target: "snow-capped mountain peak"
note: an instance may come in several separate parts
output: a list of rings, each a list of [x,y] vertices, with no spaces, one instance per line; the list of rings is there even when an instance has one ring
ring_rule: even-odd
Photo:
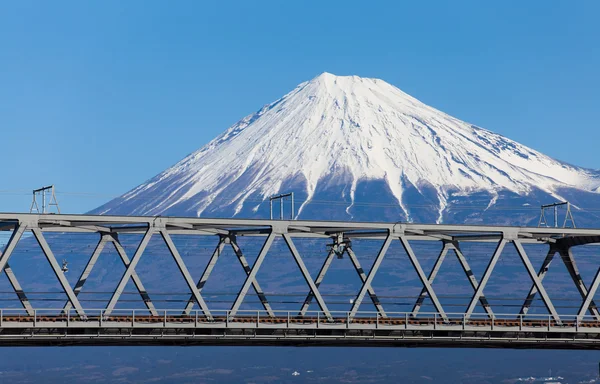
[[[600,186],[600,179],[595,172],[565,164],[502,136],[457,119],[426,105],[383,80],[323,73],[309,81],[301,84],[280,99],[241,120],[211,142],[162,173],[98,210],[103,213],[160,214],[167,212],[198,216],[221,207],[233,207],[233,216],[252,206],[255,212],[262,200],[287,188],[297,189],[305,194],[298,213],[302,215],[306,205],[315,200],[315,193],[325,186],[330,189],[339,186],[340,199],[349,203],[343,208],[350,216],[358,184],[367,181],[383,181],[397,204],[408,220],[412,215],[404,197],[407,186],[436,192],[438,217],[435,221],[441,222],[450,195],[487,191],[492,205],[499,191],[509,191],[519,195],[526,195],[535,188],[558,198],[558,188],[567,187],[592,191]]]

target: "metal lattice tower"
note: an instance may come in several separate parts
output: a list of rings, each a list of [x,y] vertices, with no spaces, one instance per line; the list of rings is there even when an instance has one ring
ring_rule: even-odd
[[[280,220],[284,220],[284,198],[289,197],[291,201],[291,205],[290,220],[294,220],[295,216],[294,195],[293,191],[290,193],[286,193],[272,196],[269,198],[270,204],[270,219],[273,220],[273,202],[278,200],[280,204]]]
[[[32,203],[30,209],[30,213],[40,213],[44,214],[49,213],[50,207],[54,206],[56,210],[56,213],[61,214],[60,210],[56,196],[55,191],[54,185],[48,186],[33,190]],[[38,204],[38,199],[42,200],[41,201],[41,212]]]
[[[558,228],[559,219],[558,218],[558,208],[562,206],[566,206],[565,218],[561,228],[576,228],[575,222],[572,213],[571,208],[571,204],[568,202],[559,202],[555,203],[543,205],[541,207],[540,221],[539,219],[538,227],[551,227],[548,222],[546,215],[546,210],[553,209],[553,227]]]

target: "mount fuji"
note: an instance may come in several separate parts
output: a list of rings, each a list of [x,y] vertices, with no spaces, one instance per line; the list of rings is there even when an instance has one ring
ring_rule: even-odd
[[[297,208],[296,218],[374,221],[399,221],[528,225],[538,219],[540,204],[562,200],[569,200],[580,212],[575,214],[584,224],[600,223],[600,218],[584,209],[600,203],[600,171],[577,167],[554,159],[505,137],[450,116],[423,103],[382,80],[323,73],[241,120],[203,147],[168,169],[123,195],[92,211],[97,214],[265,218],[269,216],[269,196],[294,191]]]

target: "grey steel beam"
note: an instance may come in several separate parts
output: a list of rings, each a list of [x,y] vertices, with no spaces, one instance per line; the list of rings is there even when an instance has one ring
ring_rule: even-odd
[[[272,244],[276,234],[272,231],[267,237],[252,268],[250,272],[247,276],[231,308],[230,313],[231,316],[235,316],[245,297],[249,288],[252,284],[255,279],[259,269],[263,262]]]
[[[235,236],[231,236],[233,237],[229,237],[230,244],[240,263],[247,276],[250,273],[251,269],[241,249],[237,243]],[[267,312],[269,316],[274,317],[275,315],[266,297],[257,280],[254,280],[252,283],[253,288],[255,291],[264,308]]]
[[[151,238],[155,231],[154,227],[149,227],[137,248],[135,253],[131,260],[127,266],[125,271],[122,276],[119,283],[112,296],[104,312],[105,315],[108,316],[112,313],[127,283],[131,277],[141,257]]]
[[[31,228],[33,234],[51,266],[59,282],[78,315],[85,316],[85,312],[64,274],[53,253],[39,228]]]
[[[537,274],[539,280],[542,281],[546,275],[555,255],[557,251],[555,247],[551,245],[547,254]],[[536,285],[532,283],[530,290],[520,310],[519,314],[526,315],[528,312],[538,291]]]
[[[434,280],[450,248],[450,244],[444,241],[443,246],[437,259],[428,277],[428,281],[432,284]],[[427,295],[427,291],[425,287],[423,287],[415,303],[411,312],[412,316],[416,316],[420,309]]]
[[[364,283],[367,277],[364,271],[359,262],[359,261],[351,247],[346,247],[345,250],[349,257],[362,282]],[[381,316],[385,318],[387,316],[373,288],[368,286],[367,294],[368,293],[372,301],[378,312]]]
[[[171,238],[166,229],[161,229],[160,233],[163,239],[175,261],[189,288],[190,289],[195,300],[197,302],[204,314],[207,319],[212,320],[212,316],[208,307],[201,295],[192,278],[183,260]]]
[[[585,299],[588,293],[588,291],[579,272],[574,256],[572,252],[572,248],[568,248],[559,250],[559,253],[566,267],[582,298]],[[600,320],[600,315],[595,302],[591,299],[589,309],[590,313],[598,320]]]
[[[27,226],[23,224],[18,224],[20,225],[15,226],[12,233],[10,238],[4,249],[4,250],[0,256],[0,271],[5,269],[9,259],[16,246],[20,240],[24,232],[27,228]]]
[[[316,287],[318,288],[322,282],[326,273],[330,266],[335,255],[335,252],[332,248],[328,253],[328,254],[314,282]],[[304,316],[308,309],[314,297],[313,293],[314,292],[310,291],[306,298],[300,311],[298,316]]]
[[[24,309],[27,311],[28,315],[33,315],[34,311],[27,297],[8,263],[8,260],[23,234],[26,229],[26,225],[13,226],[13,232],[5,248],[0,254],[0,265],[3,265],[3,269],[10,283],[18,297]]]
[[[504,248],[507,240],[503,238],[498,244],[489,262],[478,286],[475,292],[465,313],[464,319],[468,320],[472,314],[480,298],[483,294],[483,291]]]
[[[557,322],[561,323],[561,319],[556,310],[540,280],[527,255],[522,245],[518,239],[512,240],[513,244],[517,251],[520,257],[536,287],[546,307],[549,312]]]
[[[589,308],[592,301],[600,284],[600,267],[596,273],[589,290],[578,312],[578,318],[582,318],[585,314]]]
[[[354,318],[363,300],[365,295],[368,291],[386,253],[392,240],[391,234],[388,234],[370,270],[366,280],[363,284],[354,302],[349,315],[350,318]]]
[[[78,296],[89,276],[99,257],[107,242],[109,242],[112,237],[106,234],[102,234],[99,241],[96,246],[92,254],[80,276],[74,288],[74,292],[75,296]],[[69,300],[63,307],[64,311],[67,311],[72,308],[72,304]]]
[[[198,292],[202,292],[202,290],[212,271],[223,251],[225,244],[225,237],[219,237],[219,241],[201,277],[196,285]],[[194,303],[194,297],[192,296],[188,301],[183,313],[189,315],[193,307]]]
[[[302,274],[321,310],[329,321],[333,320],[331,314],[328,309],[326,304],[308,271],[290,236],[287,234],[283,234],[283,237]]]
[[[479,284],[473,272],[464,255],[460,249],[459,244],[455,242],[452,244],[452,248],[458,259],[472,287],[476,292]],[[480,303],[490,318],[493,318],[493,312],[490,306],[488,301],[483,293],[482,294],[479,299]]]
[[[13,272],[8,263],[7,263],[4,269],[4,271],[6,274],[9,282],[12,287],[17,295],[19,300],[21,304],[30,317],[34,315],[34,310],[32,306]]]
[[[436,294],[432,287],[419,262],[411,246],[407,239],[403,236],[399,236],[400,241],[412,264],[421,282],[425,288],[436,310],[440,315],[444,321],[447,321],[448,319],[442,306],[438,299]]]
[[[134,269],[131,274],[131,279],[139,293],[142,300],[149,311],[153,315],[157,317],[158,313],[150,297],[141,280]],[[111,236],[113,245],[124,265],[126,269],[130,265],[130,260],[125,250],[119,240],[116,233]]]

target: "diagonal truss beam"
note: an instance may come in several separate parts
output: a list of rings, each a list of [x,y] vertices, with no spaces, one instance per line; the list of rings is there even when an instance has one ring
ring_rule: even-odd
[[[235,237],[230,237],[229,240],[232,248],[242,267],[247,275],[252,271],[242,251],[236,241]],[[276,317],[266,297],[257,280],[256,279],[252,281],[252,286],[256,293],[264,308],[267,312],[270,317]]]
[[[476,290],[464,315],[465,320],[469,319],[473,312],[478,302],[483,295],[483,291],[504,248],[506,244],[507,240],[502,238],[498,244],[489,262]]]
[[[231,316],[235,316],[245,297],[250,287],[256,279],[256,276],[276,236],[276,235],[272,230],[267,237],[252,268],[250,272],[247,276],[231,308],[230,313]]]
[[[551,245],[547,254],[537,274],[539,280],[542,281],[545,277],[557,251],[555,247]],[[536,285],[532,284],[529,292],[522,306],[519,314],[526,315],[528,312],[538,291]]]
[[[30,317],[34,315],[34,310],[29,300],[13,272],[8,263],[7,263],[4,269],[4,271],[6,274],[9,282],[15,292],[16,293],[21,304]]]
[[[104,312],[106,316],[110,315],[114,309],[127,283],[133,274],[138,263],[151,238],[155,231],[154,227],[150,227],[146,232],[143,237],[135,252],[133,257],[127,266],[125,271],[122,276],[119,283],[112,296]]]
[[[455,253],[473,289],[477,290],[479,284],[475,276],[459,246],[458,243],[454,243],[452,246]],[[479,299],[480,303],[490,318],[493,318],[494,315],[492,310],[487,299],[483,293]]]
[[[416,271],[419,278],[431,300],[436,310],[445,321],[449,320],[448,319],[442,306],[438,299],[436,294],[432,287],[421,266],[415,254],[406,237],[402,235],[399,238],[403,247],[409,258],[413,266]]]
[[[134,269],[131,274],[131,279],[139,293],[145,305],[149,311],[153,315],[157,317],[158,313],[150,297],[141,280]],[[111,241],[122,261],[126,269],[130,265],[130,260],[126,252],[116,235],[111,236]]]
[[[245,257],[234,236],[220,236],[220,240],[207,265],[197,285],[199,292],[201,292],[215,266],[217,261],[221,255],[226,244],[230,244],[246,275],[250,275],[251,269]],[[275,315],[264,293],[257,280],[256,279],[252,281],[252,286],[268,315],[274,317]],[[189,314],[193,308],[194,302],[194,297],[191,296],[184,310],[184,314]]]
[[[189,288],[190,289],[195,300],[197,302],[204,314],[207,319],[212,320],[212,316],[206,304],[194,282],[183,260],[171,238],[166,229],[161,229],[160,232],[161,235],[175,261]]]
[[[332,319],[331,313],[329,311],[326,304],[321,295],[304,263],[295,246],[291,238],[288,234],[283,234],[283,237],[298,266],[301,271],[304,278],[306,282],[309,286],[311,291],[321,310],[327,318],[330,322]]]
[[[322,282],[326,273],[330,266],[333,260],[335,255],[335,250],[331,249],[328,254],[314,282],[317,289]],[[311,290],[306,298],[300,311],[298,316],[304,316],[309,308],[310,304],[314,298],[313,292]]]
[[[225,246],[225,237],[221,236],[217,245],[201,277],[196,285],[198,292],[201,292],[213,269],[218,259],[222,253]],[[189,315],[194,305],[194,297],[192,296],[188,301],[183,313]]]
[[[600,284],[600,267],[596,273],[589,290],[578,312],[578,318],[581,319],[589,308],[592,301]]]
[[[78,296],[82,289],[89,276],[99,257],[106,244],[110,241],[111,236],[106,234],[102,234],[99,241],[94,250],[92,254],[80,276],[73,290],[75,295]],[[69,300],[63,307],[64,311],[67,311],[72,308],[72,304]]]
[[[587,288],[580,274],[571,248],[567,248],[569,249],[559,251],[560,256],[577,288],[578,291],[584,301],[588,294]],[[592,296],[592,300],[590,300],[590,304],[588,308],[590,312],[596,319],[596,320],[600,320],[600,314]]]
[[[542,281],[547,273],[550,265],[556,253],[558,253],[583,300],[587,297],[588,291],[586,286],[581,276],[578,268],[571,248],[558,248],[552,245],[551,245],[547,255],[538,273],[538,278]],[[534,283],[521,309],[520,314],[527,314],[528,311],[538,291]],[[588,309],[593,316],[598,320],[600,320],[600,314],[594,301],[592,300]]]
[[[39,228],[31,228],[32,231],[36,239],[53,270],[59,282],[78,315],[85,316],[85,313],[79,301],[74,293],[59,264]]]
[[[367,277],[364,271],[359,262],[359,261],[351,247],[346,247],[345,251],[348,255],[352,263],[360,278],[363,283],[366,281]],[[387,316],[373,288],[370,285],[367,290],[367,291],[372,301],[378,312],[383,318],[388,317]]]
[[[350,318],[354,318],[366,294],[371,286],[373,280],[390,245],[392,240],[392,236],[389,232],[370,270],[366,280],[363,284],[354,302],[349,315]]]
[[[23,224],[18,224],[15,228],[12,233],[10,238],[3,251],[0,255],[0,271],[5,269],[8,263],[8,261],[12,254],[16,246],[20,240],[23,234],[27,228],[27,226]]]
[[[450,243],[444,242],[442,248],[430,273],[428,277],[428,281],[432,284],[447,254],[450,249]],[[427,295],[427,290],[423,287],[413,307],[412,311],[412,316],[416,316],[418,313]]]
[[[127,268],[130,262],[125,250],[118,239],[116,234],[102,234],[100,239],[77,282],[74,288],[74,292],[76,296],[81,292],[92,271],[107,243],[112,243],[124,266]],[[139,277],[135,271],[133,271],[131,278],[144,303],[152,315],[157,316],[158,314],[148,294]],[[71,302],[67,302],[64,307],[65,312],[66,311],[72,308]]]
[[[21,304],[28,314],[28,315],[33,316],[34,314],[34,310],[27,296],[23,290],[14,273],[7,262],[5,263],[4,271],[10,284],[15,292]],[[6,252],[0,251],[0,258]]]
[[[556,310],[532,265],[530,260],[527,255],[521,243],[518,239],[512,240],[513,244],[517,251],[520,257],[536,287],[547,309],[556,321],[560,323],[561,319]]]

